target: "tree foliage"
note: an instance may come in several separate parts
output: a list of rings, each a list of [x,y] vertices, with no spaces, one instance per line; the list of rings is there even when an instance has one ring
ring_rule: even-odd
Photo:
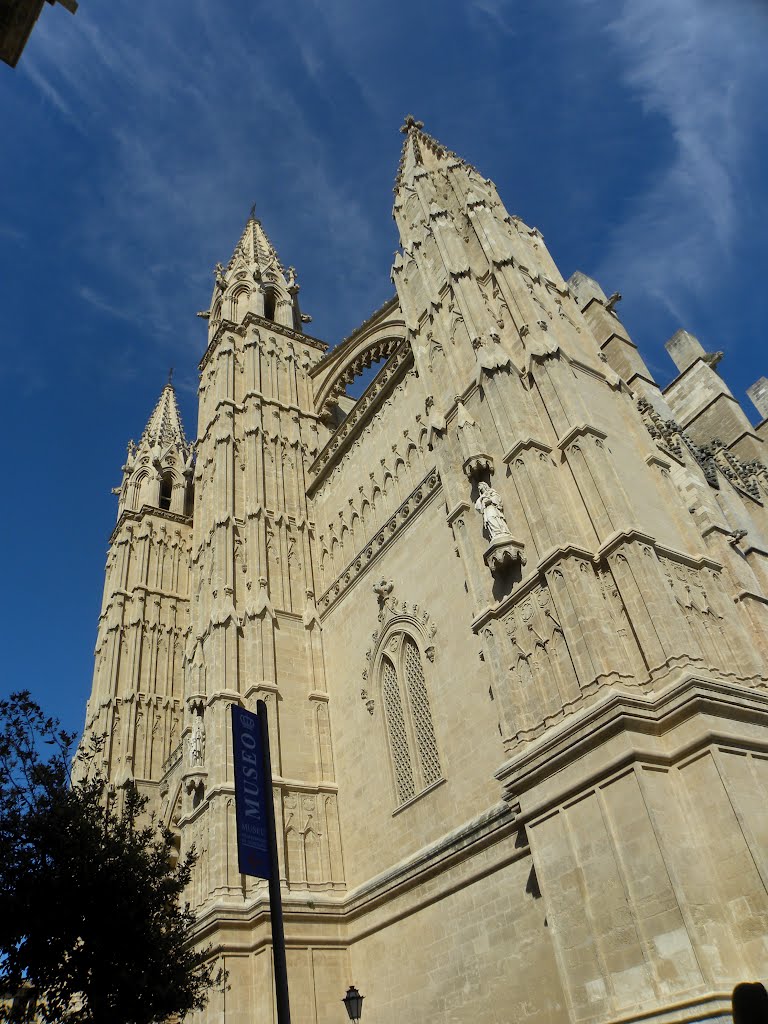
[[[193,914],[181,900],[195,859],[194,850],[174,865],[174,838],[168,829],[156,825],[145,813],[146,800],[131,785],[120,792],[120,800],[109,801],[104,779],[95,769],[99,744],[79,753],[74,781],[69,772],[75,738],[45,714],[26,691],[0,701],[0,994],[33,993],[37,1003],[37,1018],[45,1022],[64,1021],[80,1024],[148,1024],[204,1006],[210,986],[219,982],[207,950],[195,950],[191,943]],[[7,1018],[10,1011],[7,998],[0,1006],[0,1020]]]

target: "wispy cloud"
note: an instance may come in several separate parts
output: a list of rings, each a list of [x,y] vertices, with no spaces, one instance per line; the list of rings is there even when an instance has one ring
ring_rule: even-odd
[[[115,7],[107,20],[81,8],[73,28],[55,34],[42,20],[34,52],[26,62],[27,73],[43,97],[66,119],[97,142],[93,178],[82,186],[81,207],[72,217],[73,249],[93,254],[99,276],[98,287],[80,288],[80,296],[100,311],[129,320],[128,307],[142,316],[152,339],[171,348],[187,344],[177,326],[207,299],[210,265],[229,254],[238,230],[254,197],[281,251],[280,237],[299,236],[308,223],[316,234],[324,233],[325,253],[350,260],[353,274],[365,265],[372,234],[365,210],[331,169],[332,156],[309,115],[285,62],[259,35],[257,12],[245,13],[255,24],[245,27],[232,11],[202,2],[172,4],[151,36]],[[325,68],[315,49],[295,35],[296,60],[302,62],[308,76],[320,80]],[[284,258],[301,262],[289,252]]]
[[[512,5],[510,0],[470,0],[469,11],[474,22],[487,32],[494,34],[501,33],[504,37],[514,33],[514,27],[510,21],[511,9]]]
[[[764,51],[766,25],[765,12],[756,5],[705,0],[624,0],[603,29],[623,62],[623,80],[649,117],[659,116],[665,120],[671,140],[671,158],[648,191],[633,201],[630,216],[616,230],[604,260],[604,272],[615,280],[617,270],[651,295],[677,318],[684,321],[687,300],[704,292],[729,263],[745,209],[740,192],[745,165],[751,158],[749,139],[768,81]],[[593,14],[607,11],[608,5],[586,2]]]
[[[134,323],[138,322],[139,318],[134,311],[129,311],[112,304],[96,292],[93,288],[86,286],[82,286],[78,291],[81,298],[94,308],[111,316],[119,319]]]

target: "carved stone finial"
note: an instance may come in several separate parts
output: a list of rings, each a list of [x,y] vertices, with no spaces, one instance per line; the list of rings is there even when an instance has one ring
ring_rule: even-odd
[[[373,586],[373,590],[377,595],[380,604],[383,604],[391,593],[394,587],[393,581],[383,578]]]
[[[400,128],[401,133],[406,134],[412,129],[420,130],[423,129],[424,125],[423,121],[418,121],[411,113],[405,116],[404,124]]]

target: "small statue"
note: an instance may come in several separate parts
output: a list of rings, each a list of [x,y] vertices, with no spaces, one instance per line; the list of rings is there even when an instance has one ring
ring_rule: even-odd
[[[226,282],[224,276],[224,270],[223,265],[219,262],[217,262],[214,269],[216,283],[222,290],[226,290]]]
[[[195,715],[194,717],[190,741],[189,755],[191,767],[201,767],[204,763],[205,731],[203,719],[202,715]]]
[[[489,540],[493,541],[502,536],[509,536],[509,530],[503,510],[503,504],[498,493],[485,482],[480,482],[479,487],[479,496],[475,503],[475,508],[483,515],[483,525]]]

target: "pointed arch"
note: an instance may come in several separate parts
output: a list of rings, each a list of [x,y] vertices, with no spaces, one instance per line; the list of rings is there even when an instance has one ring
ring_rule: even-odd
[[[264,287],[263,292],[263,315],[265,319],[275,321],[277,305],[279,297],[277,289],[273,286],[269,285]]]
[[[401,805],[441,781],[443,774],[425,669],[424,652],[433,648],[427,647],[423,624],[411,616],[401,615],[391,620],[378,642],[373,659],[374,675],[381,700],[396,803]]]
[[[304,853],[304,859],[306,870],[306,881],[308,885],[319,885],[323,880],[323,876],[321,856],[321,845],[320,838],[313,828],[308,827],[303,835]]]
[[[149,492],[150,476],[149,469],[145,468],[136,473],[131,482],[129,494],[129,503],[132,510],[138,511],[143,505],[149,503]]]
[[[312,368],[311,373],[316,411],[322,416],[330,413],[338,398],[344,391],[346,386],[375,362],[390,356],[406,337],[405,325],[396,296],[386,303],[344,341],[332,349]]]
[[[171,470],[166,469],[161,474],[158,504],[160,509],[170,511],[173,498],[174,476]]]
[[[358,551],[361,546],[365,541],[365,536],[361,517],[357,509],[352,506],[350,516],[350,527],[353,544],[355,551]]]
[[[415,795],[415,789],[409,744],[397,674],[393,662],[385,655],[381,661],[381,678],[382,700],[385,712],[389,745],[398,799],[398,803],[403,803]]]
[[[229,319],[234,323],[238,324],[242,320],[243,314],[247,311],[251,292],[249,287],[244,284],[240,284],[233,289],[230,298],[230,315]]]
[[[364,534],[370,523],[370,518],[372,511],[372,507],[371,502],[365,493],[361,493],[360,516],[363,527]],[[366,539],[364,535],[363,540]]]

